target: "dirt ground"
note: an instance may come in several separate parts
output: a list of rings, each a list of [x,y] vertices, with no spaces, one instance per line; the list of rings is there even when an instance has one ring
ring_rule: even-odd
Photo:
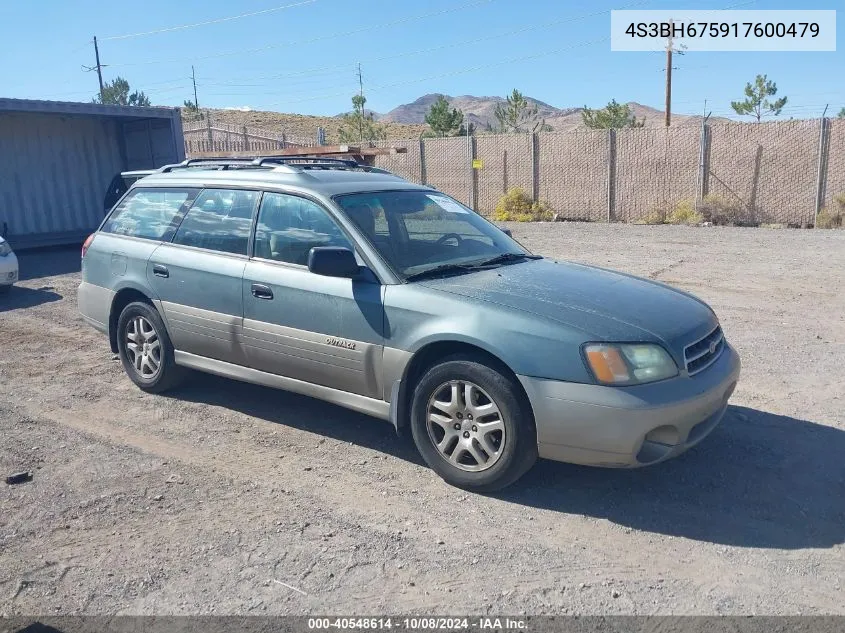
[[[364,614],[397,613],[565,614],[845,614],[845,232],[572,224],[514,225],[515,236],[536,252],[609,267],[668,282],[698,294],[714,307],[743,361],[743,374],[724,422],[704,443],[678,459],[645,470],[615,471],[541,462],[521,482],[495,496],[474,495],[449,487],[423,466],[409,442],[396,438],[388,424],[304,397],[200,374],[168,396],[145,395],[124,376],[105,339],[77,317],[78,250],[22,253],[22,282],[0,301],[0,475],[32,469],[34,480],[17,486],[0,485],[0,614]]]

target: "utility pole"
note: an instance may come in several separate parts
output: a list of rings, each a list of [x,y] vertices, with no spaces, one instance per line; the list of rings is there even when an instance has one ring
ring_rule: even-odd
[[[365,100],[363,94],[363,87],[361,65],[358,61],[357,68],[357,73],[359,81],[359,94],[361,102],[361,115],[359,119],[359,131],[360,141],[363,145],[363,123],[365,112]]]
[[[666,55],[666,76],[665,99],[665,126],[669,128],[671,121],[671,93],[672,71],[672,58],[673,54],[672,41],[671,35],[667,40]]]
[[[665,99],[665,127],[669,127],[671,123],[671,102],[673,59],[673,54],[683,55],[687,47],[682,43],[677,50],[673,46],[673,38],[671,35],[667,38],[666,55],[666,76]]]
[[[195,74],[194,66],[192,64],[192,76],[194,95],[195,99],[194,100],[194,105],[198,113],[199,109],[196,81]]]
[[[96,65],[93,67],[82,66],[85,71],[92,71],[96,69],[98,75],[99,85],[99,92],[100,102],[103,103],[104,93],[104,85],[102,75],[102,68],[103,66],[100,62],[100,60],[97,39],[94,35],[93,40],[95,55]]]

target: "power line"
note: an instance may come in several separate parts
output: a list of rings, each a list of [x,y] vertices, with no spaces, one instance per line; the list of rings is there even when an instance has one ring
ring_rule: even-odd
[[[559,19],[553,21],[527,25],[514,30],[484,36],[469,40],[465,39],[447,44],[368,59],[361,62],[370,64],[422,54],[426,54],[439,51],[508,37],[536,30],[550,28],[566,23],[607,14],[610,10],[603,10]],[[267,80],[278,79],[312,73],[316,74],[325,71],[329,74],[339,74],[348,72],[349,66],[324,66],[287,73],[249,78],[242,78],[248,81],[253,80]],[[650,3],[652,0],[641,0],[619,8],[628,9]],[[261,87],[263,84],[239,84],[244,87]],[[237,85],[226,82],[220,82],[214,85]]]
[[[176,31],[232,21],[243,18],[267,14],[316,2],[318,0],[304,0],[295,3],[257,11],[195,23],[188,24],[158,29],[150,31],[106,37],[101,39],[112,41]]]
[[[250,49],[241,49],[192,58],[192,62],[231,56],[251,54],[291,46],[296,46],[346,37],[369,31],[381,29],[422,19],[452,13],[472,7],[489,3],[495,0],[472,0],[472,1],[450,8],[403,18],[389,22],[362,27],[348,31],[324,35],[310,39],[287,42]],[[185,62],[185,57],[177,59],[150,60],[142,62],[131,62],[111,64],[115,66],[136,66],[169,63]]]
[[[609,36],[599,39],[582,42],[569,46],[544,52],[506,59],[473,67],[469,67],[454,71],[387,84],[369,86],[369,91],[375,91],[433,80],[475,72],[493,67],[524,61],[531,60],[596,44],[609,42]],[[320,100],[346,95],[348,92],[317,95],[306,98],[272,103],[266,105],[271,106]]]

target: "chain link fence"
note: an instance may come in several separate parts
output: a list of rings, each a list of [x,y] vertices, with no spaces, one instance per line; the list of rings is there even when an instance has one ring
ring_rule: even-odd
[[[764,223],[782,223],[800,225],[812,224],[814,220],[817,186],[820,134],[820,121],[807,120],[743,125],[724,124],[710,127],[709,157],[706,192],[736,207],[741,220],[749,224]]]
[[[374,146],[404,148],[405,152],[375,157],[375,164],[413,182],[431,185],[486,215],[492,214],[500,198],[511,188],[522,188],[532,199],[544,201],[559,219],[627,222],[646,221],[681,207],[702,212],[706,220],[721,213],[721,219],[743,224],[776,223],[798,226],[813,225],[820,209],[836,207],[835,196],[845,194],[845,120],[816,119],[799,121],[611,130],[589,130],[379,141]],[[209,152],[242,151],[258,153],[287,147],[317,145],[316,140],[275,135],[256,129],[213,123],[208,119],[184,125],[187,156]]]
[[[560,217],[571,220],[608,221],[609,207],[610,139],[610,132],[580,130],[561,133],[551,132],[537,135],[538,186],[537,190],[539,198],[547,203]]]
[[[498,200],[510,189],[516,187],[524,189],[533,198],[534,168],[531,160],[532,150],[532,136],[525,134],[502,134],[500,135],[479,136],[475,140],[475,158],[482,160],[482,167],[477,170],[475,187],[476,197],[475,207],[479,212],[490,215],[494,212]]]

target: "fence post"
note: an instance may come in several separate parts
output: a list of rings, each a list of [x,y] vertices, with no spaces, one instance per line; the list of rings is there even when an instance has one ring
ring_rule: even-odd
[[[476,144],[474,136],[467,134],[469,177],[469,204],[470,208],[477,212],[477,177],[476,179],[477,173],[473,166],[473,161],[476,157]]]
[[[532,197],[533,201],[539,201],[540,193],[540,182],[539,173],[540,169],[539,162],[539,134],[535,132],[530,133],[530,157],[531,167]]]
[[[252,147],[251,146],[249,137],[246,124],[242,126],[242,131],[244,146],[244,151],[251,151]]]
[[[825,196],[825,191],[829,142],[829,127],[827,118],[823,117],[820,120],[819,142],[818,149],[818,161],[813,224],[814,229],[816,227],[818,215],[822,208]]]
[[[608,130],[608,144],[607,167],[608,171],[607,178],[607,222],[609,223],[614,220],[616,212],[615,206],[616,188],[616,130],[612,128]]]
[[[422,137],[419,140],[420,162],[420,183],[424,185],[427,184],[427,173],[426,169],[425,148],[425,143]]]
[[[209,145],[213,144],[213,140],[212,123],[210,115],[209,115],[206,120],[207,124],[207,133],[209,144]]]
[[[697,197],[697,202],[701,202],[707,194],[708,183],[709,165],[710,126],[703,121],[701,127],[698,163],[698,178],[696,195]]]

